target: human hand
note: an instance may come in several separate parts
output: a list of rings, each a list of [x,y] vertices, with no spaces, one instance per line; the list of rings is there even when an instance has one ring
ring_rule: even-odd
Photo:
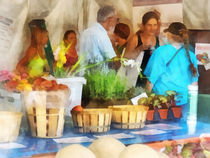
[[[115,57],[111,59],[113,60],[108,63],[110,69],[111,68],[117,70],[120,68],[121,64],[120,58],[116,57]]]
[[[147,50],[151,48],[151,45],[147,44],[143,44],[138,47],[137,48],[139,52],[145,50]]]
[[[158,10],[155,9],[154,11],[155,15],[156,13],[159,18],[160,18],[161,14]]]

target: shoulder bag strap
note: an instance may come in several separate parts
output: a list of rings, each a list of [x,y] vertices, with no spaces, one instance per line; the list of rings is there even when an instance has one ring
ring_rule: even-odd
[[[166,66],[168,66],[172,61],[178,53],[183,47],[183,46],[179,48],[173,56],[167,63]]]

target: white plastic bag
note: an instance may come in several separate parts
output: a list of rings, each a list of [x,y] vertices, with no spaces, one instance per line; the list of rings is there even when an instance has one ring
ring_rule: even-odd
[[[137,80],[138,76],[140,72],[141,71],[140,66],[141,65],[144,54],[144,50],[143,52],[142,50],[136,60],[128,60],[129,63],[122,65],[121,66],[119,70],[118,71],[117,75],[118,75],[123,78],[126,78],[127,82],[127,88],[129,89],[133,87],[135,87]]]

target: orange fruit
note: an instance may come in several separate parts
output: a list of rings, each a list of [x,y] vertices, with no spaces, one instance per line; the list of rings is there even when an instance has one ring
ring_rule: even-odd
[[[83,109],[83,107],[79,105],[76,106],[71,110],[76,111],[82,111]]]

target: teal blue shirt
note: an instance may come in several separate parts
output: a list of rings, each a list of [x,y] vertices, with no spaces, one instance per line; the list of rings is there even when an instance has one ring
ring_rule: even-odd
[[[176,91],[177,93],[176,99],[177,105],[182,105],[187,103],[187,101],[188,85],[192,83],[193,82],[197,82],[198,80],[198,74],[194,77],[191,72],[189,59],[187,56],[185,48],[182,48],[174,58],[168,66],[166,66],[166,65],[176,52],[178,50],[170,44],[159,47],[155,50],[150,59],[144,72],[144,73],[152,84],[154,85],[153,88],[154,93],[164,95],[166,91],[171,90]],[[197,70],[197,61],[196,57],[194,53],[190,51],[190,56],[191,60]]]

